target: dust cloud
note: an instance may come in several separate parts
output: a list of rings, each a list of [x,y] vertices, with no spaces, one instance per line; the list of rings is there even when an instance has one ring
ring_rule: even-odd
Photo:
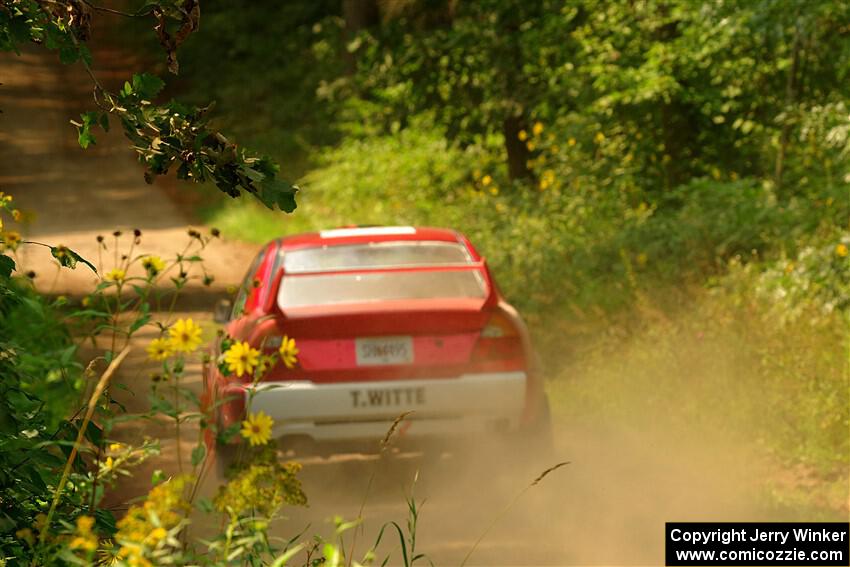
[[[758,391],[749,388],[755,363],[734,335],[700,336],[698,340],[678,326],[668,326],[659,337],[658,330],[623,344],[619,356],[575,364],[550,384],[555,426],[555,454],[532,457],[519,446],[490,439],[476,439],[449,446],[449,451],[401,452],[383,456],[357,454],[305,458],[302,476],[310,504],[309,508],[287,508],[279,535],[290,535],[305,530],[333,537],[333,516],[353,521],[363,509],[364,522],[353,553],[357,560],[371,546],[382,526],[393,520],[404,529],[408,516],[406,496],[421,502],[416,533],[416,551],[426,553],[435,565],[459,565],[478,539],[484,535],[466,565],[663,565],[665,521],[756,521],[813,520],[806,510],[778,510],[766,496],[765,480],[777,474],[776,463],[766,459],[745,424],[760,413]],[[387,530],[377,552],[378,564],[389,554],[391,566],[403,563],[397,533]],[[540,484],[522,492],[541,471],[560,460],[571,463],[547,476]],[[350,530],[343,538],[349,552],[354,535]],[[733,411],[753,414],[731,420]]]
[[[416,537],[417,551],[425,552],[435,565],[459,565],[481,535],[485,535],[467,564],[472,565],[631,565],[662,564],[664,521],[765,519],[754,503],[756,472],[740,452],[702,440],[675,440],[661,432],[626,431],[586,424],[561,425],[556,432],[556,452],[549,464],[568,459],[570,464],[551,473],[541,483],[522,492],[548,464],[540,460],[519,456],[516,448],[497,443],[455,445],[453,453],[399,453],[382,456],[357,454],[305,458],[302,476],[310,502],[309,508],[288,508],[279,536],[291,535],[302,530],[333,536],[332,518],[356,519],[362,504],[364,522],[355,554],[366,552],[383,525],[392,520],[405,527],[408,513],[405,498],[412,495],[420,505]],[[386,533],[378,552],[379,562],[389,553],[391,566],[402,562],[397,533]],[[346,545],[351,545],[353,532],[345,534]]]

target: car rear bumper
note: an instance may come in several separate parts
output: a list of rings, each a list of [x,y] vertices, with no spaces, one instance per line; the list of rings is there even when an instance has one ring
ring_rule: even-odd
[[[512,431],[519,427],[526,401],[527,375],[523,372],[499,372],[480,374],[469,374],[449,379],[429,379],[318,384],[307,381],[270,382],[257,385],[250,403],[250,412],[263,411],[275,420],[273,432],[274,437],[295,436],[309,437],[316,441],[337,441],[379,439],[384,436],[393,420],[406,411],[413,411],[397,429],[397,435],[410,438],[472,434],[490,431]],[[246,407],[251,397],[248,390],[243,390]]]

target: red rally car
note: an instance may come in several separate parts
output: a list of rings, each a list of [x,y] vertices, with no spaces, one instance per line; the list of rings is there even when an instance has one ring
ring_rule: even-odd
[[[214,363],[205,366],[204,397],[220,431],[243,419],[250,389],[251,412],[263,411],[274,419],[274,438],[307,438],[316,442],[349,442],[382,439],[392,421],[403,412],[413,410],[403,423],[405,439],[445,439],[466,434],[517,436],[523,444],[548,443],[550,432],[548,403],[535,367],[527,329],[514,308],[501,297],[487,265],[464,235],[448,229],[403,227],[340,228],[283,238],[267,244],[256,257],[229,312],[216,314],[230,336],[265,351],[276,351],[284,335],[295,339],[299,353],[294,369],[279,363],[254,387],[249,379],[222,375]],[[219,453],[228,453],[239,440],[236,435]],[[213,346],[213,361],[218,355],[218,346]]]

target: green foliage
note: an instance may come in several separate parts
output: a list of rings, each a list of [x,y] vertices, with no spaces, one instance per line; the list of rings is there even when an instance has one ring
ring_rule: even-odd
[[[91,9],[90,4],[73,0],[45,3],[33,0],[18,0],[0,6],[0,50],[19,52],[19,44],[30,41],[58,50],[62,63],[81,61],[94,83],[95,99],[101,110],[81,113],[81,122],[72,122],[77,128],[79,145],[85,149],[96,142],[92,128],[99,126],[108,131],[110,114],[118,117],[145,170],[145,179],[150,183],[156,175],[164,175],[175,166],[178,178],[200,182],[211,181],[229,197],[238,197],[244,191],[254,196],[268,208],[291,212],[296,208],[295,198],[298,188],[278,178],[279,166],[268,157],[251,154],[208,126],[208,113],[212,106],[192,107],[174,101],[164,104],[155,104],[154,100],[166,84],[160,78],[144,73],[134,75],[116,94],[105,90],[91,70],[91,55],[85,44],[90,35]],[[151,16],[157,21],[155,28],[160,45],[166,50],[169,70],[176,74],[178,67],[175,51],[197,27],[200,15],[199,3],[194,0],[170,0],[147,4],[140,12],[124,16]]]
[[[47,426],[56,426],[59,419],[64,417],[70,404],[75,402],[81,387],[81,367],[77,359],[76,347],[64,325],[60,321],[64,299],[50,301],[35,293],[27,280],[12,279],[3,288],[2,309],[0,313],[0,341],[7,356],[7,363],[13,368],[19,384],[6,383],[9,388],[19,388],[23,394],[43,401],[44,407],[40,410]]]
[[[51,303],[34,292],[26,281],[6,280],[0,285],[0,388],[0,461],[2,496],[0,511],[0,554],[6,557],[29,557],[26,538],[15,532],[37,525],[37,515],[45,513],[50,487],[55,485],[69,449],[69,443],[76,434],[80,423],[71,417],[71,409],[76,403],[83,384],[82,368],[77,359],[77,350],[61,321],[56,302]],[[63,504],[62,510],[69,519],[74,518],[83,502],[80,494],[74,490]],[[94,428],[89,434],[98,435]]]
[[[338,19],[330,18],[339,7],[339,1],[283,2],[264,4],[260,11],[238,9],[228,0],[204,0],[203,32],[181,47],[182,56],[193,63],[182,68],[179,84],[184,96],[195,104],[204,105],[207,100],[216,100],[221,111],[217,123],[265,153],[286,158],[287,170],[293,178],[303,172],[314,145],[331,143],[339,138],[335,125],[336,105],[327,103],[319,93],[331,88],[325,81],[341,73],[345,65],[336,57],[340,34]],[[236,208],[244,205],[233,203]]]
[[[96,273],[97,271],[94,265],[74,251],[64,246],[61,245],[57,246],[49,246],[51,255],[58,261],[61,267],[72,269],[76,268],[78,262],[81,262]]]
[[[15,269],[16,265],[14,260],[10,257],[5,255],[0,255],[0,277],[4,278],[8,278]]]
[[[826,482],[846,483],[846,464],[850,454],[850,439],[846,434],[850,421],[850,392],[846,370],[846,318],[826,317],[812,304],[791,321],[782,309],[775,309],[774,298],[754,295],[752,278],[741,275],[686,304],[686,309],[660,310],[669,299],[662,296],[676,291],[666,289],[646,299],[627,319],[607,319],[601,322],[608,332],[572,338],[571,348],[582,355],[559,357],[561,379],[550,382],[548,390],[556,408],[576,422],[602,423],[619,429],[667,435],[691,442],[695,435],[710,445],[713,440],[734,439],[734,446],[746,451],[757,450],[785,467],[800,467]],[[832,498],[829,506],[841,505]]]
[[[800,243],[826,223],[843,224],[847,186],[847,119],[838,90],[850,50],[841,35],[833,33],[847,9],[828,2],[729,2],[707,6],[688,2],[526,2],[492,1],[471,3],[410,2],[381,6],[381,23],[350,34],[346,21],[328,7],[319,10],[295,2],[279,13],[299,42],[276,54],[258,43],[232,48],[200,39],[193,47],[197,72],[192,79],[236,108],[253,98],[278,101],[273,112],[296,110],[294,98],[314,101],[309,117],[329,119],[324,136],[311,134],[310,139],[326,143],[342,132],[343,142],[314,153],[312,169],[303,179],[312,213],[286,225],[244,206],[211,211],[208,218],[256,241],[290,232],[339,224],[402,223],[447,225],[462,228],[485,253],[511,299],[532,312],[622,308],[635,298],[634,275],[672,283],[721,274],[730,259],[740,256],[745,262],[796,255]],[[213,3],[211,16],[224,33],[272,35],[269,21]],[[266,146],[286,155],[305,147],[285,141],[290,132],[268,132],[244,112],[240,130],[268,141]],[[292,87],[276,94],[270,85],[285,76],[289,80],[306,65],[311,69]],[[518,182],[504,151],[523,158],[529,179]],[[235,80],[210,81],[212,67],[223,63]],[[269,73],[269,81],[244,81],[245,76]],[[504,120],[516,118],[519,131],[507,132]]]

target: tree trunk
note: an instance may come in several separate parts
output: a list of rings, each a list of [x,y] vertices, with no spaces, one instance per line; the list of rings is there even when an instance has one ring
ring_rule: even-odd
[[[797,97],[798,70],[800,57],[801,45],[799,27],[795,29],[794,40],[792,51],[792,64],[786,81],[785,104],[786,112],[789,112]],[[792,124],[788,116],[786,114],[782,127],[780,136],[779,147],[776,159],[774,177],[777,191],[782,190],[782,179],[784,171],[784,164],[790,139]]]
[[[506,118],[503,122],[503,129],[508,166],[509,175],[512,180],[529,178],[531,173],[527,165],[530,154],[525,142],[519,139],[519,132],[524,129],[525,124],[521,116],[511,115]]]
[[[343,18],[345,22],[344,33],[344,37],[346,44],[354,39],[359,31],[380,24],[380,13],[377,0],[343,0],[342,5]],[[345,49],[343,53],[345,59],[347,74],[352,75],[356,70],[356,60],[353,53]]]

